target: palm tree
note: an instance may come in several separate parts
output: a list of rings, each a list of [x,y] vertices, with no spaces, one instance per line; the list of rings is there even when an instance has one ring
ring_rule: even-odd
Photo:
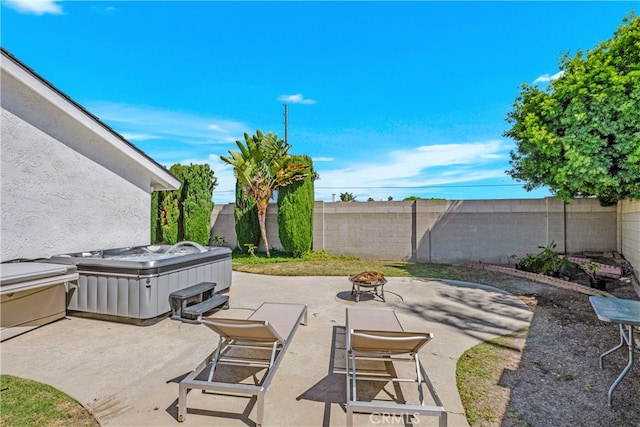
[[[239,151],[229,151],[230,157],[220,156],[221,160],[233,167],[236,179],[240,182],[246,194],[255,200],[258,210],[258,217],[261,236],[265,246],[267,257],[270,257],[269,246],[266,233],[266,214],[269,201],[272,197],[274,190],[288,185],[295,181],[305,179],[309,172],[309,168],[301,164],[286,164],[290,156],[288,152],[290,145],[270,132],[265,135],[259,129],[254,136],[244,133],[245,144],[236,140]]]
[[[346,192],[344,193],[340,193],[340,200],[343,202],[350,202],[355,200],[356,198],[357,197],[353,195],[353,193]]]

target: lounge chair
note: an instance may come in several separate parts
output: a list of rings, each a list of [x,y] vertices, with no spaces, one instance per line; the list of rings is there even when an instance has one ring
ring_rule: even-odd
[[[353,413],[384,414],[394,417],[427,415],[439,417],[439,426],[443,427],[447,425],[447,414],[423,366],[420,362],[418,351],[434,337],[431,333],[417,333],[404,331],[393,309],[377,308],[365,308],[347,307],[346,312],[346,396],[347,427],[353,426]],[[382,401],[376,400],[358,401],[357,381],[412,382],[417,383],[419,404],[411,404],[398,401],[398,395],[394,401]],[[415,367],[415,378],[399,378],[392,362],[412,362]],[[372,362],[386,362],[384,372],[360,369],[356,365],[360,361],[363,366]],[[427,386],[435,405],[425,405],[423,383]]]
[[[217,348],[187,376],[179,383],[178,422],[184,421],[187,409],[187,394],[190,389],[200,389],[205,391],[238,395],[257,396],[257,426],[263,425],[264,407],[264,399],[270,383],[299,325],[307,323],[307,308],[306,304],[264,303],[246,320],[210,317],[201,319],[201,323],[220,335]],[[264,377],[255,384],[248,384],[213,380],[214,373],[220,365],[229,365],[265,369]],[[207,380],[197,378],[208,368],[209,372]],[[265,355],[257,358],[257,353],[261,353]],[[248,350],[251,354],[247,355]]]

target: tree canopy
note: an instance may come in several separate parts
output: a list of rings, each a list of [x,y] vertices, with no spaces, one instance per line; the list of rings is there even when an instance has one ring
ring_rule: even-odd
[[[340,200],[343,202],[348,202],[355,201],[356,197],[353,193],[347,192],[343,192],[345,193],[340,193]]]
[[[233,167],[235,177],[241,183],[245,194],[253,198],[256,203],[261,234],[267,256],[271,256],[266,231],[266,214],[269,201],[272,197],[275,190],[307,177],[309,170],[307,166],[295,163],[289,163],[290,156],[288,152],[291,146],[270,132],[265,135],[261,130],[257,130],[255,135],[244,134],[244,142],[236,141],[239,151],[229,151],[229,156],[221,156],[221,160]]]
[[[511,170],[506,172],[515,179],[523,182],[526,190],[547,186],[558,197],[565,200],[577,197],[597,197],[603,206],[614,204],[619,200],[640,198],[640,18],[632,14],[625,19],[612,38],[601,43],[584,55],[579,50],[573,58],[569,52],[560,57],[561,76],[551,82],[544,90],[535,85],[524,84],[506,120],[513,126],[504,135],[515,140],[517,148],[511,152]]]

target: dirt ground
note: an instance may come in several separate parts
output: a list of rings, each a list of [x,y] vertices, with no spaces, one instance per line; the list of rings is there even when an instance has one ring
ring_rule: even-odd
[[[613,393],[613,405],[609,407],[607,401],[608,390],[628,361],[628,352],[626,346],[605,358],[604,370],[599,368],[598,355],[620,343],[619,326],[598,320],[588,300],[588,294],[539,283],[497,272],[478,270],[474,273],[473,281],[498,287],[519,296],[531,306],[534,314],[522,353],[512,352],[513,358],[502,371],[498,393],[509,393],[508,403],[500,426],[640,426],[640,366],[635,364]],[[639,300],[631,284],[616,282],[608,285],[607,291],[618,297]]]

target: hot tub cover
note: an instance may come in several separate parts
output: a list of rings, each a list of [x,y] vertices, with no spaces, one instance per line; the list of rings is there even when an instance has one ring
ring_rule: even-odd
[[[75,265],[68,265],[42,262],[20,262],[18,263],[6,263],[0,264],[0,294],[4,294],[42,287],[60,283],[62,282],[77,281],[79,276]]]

